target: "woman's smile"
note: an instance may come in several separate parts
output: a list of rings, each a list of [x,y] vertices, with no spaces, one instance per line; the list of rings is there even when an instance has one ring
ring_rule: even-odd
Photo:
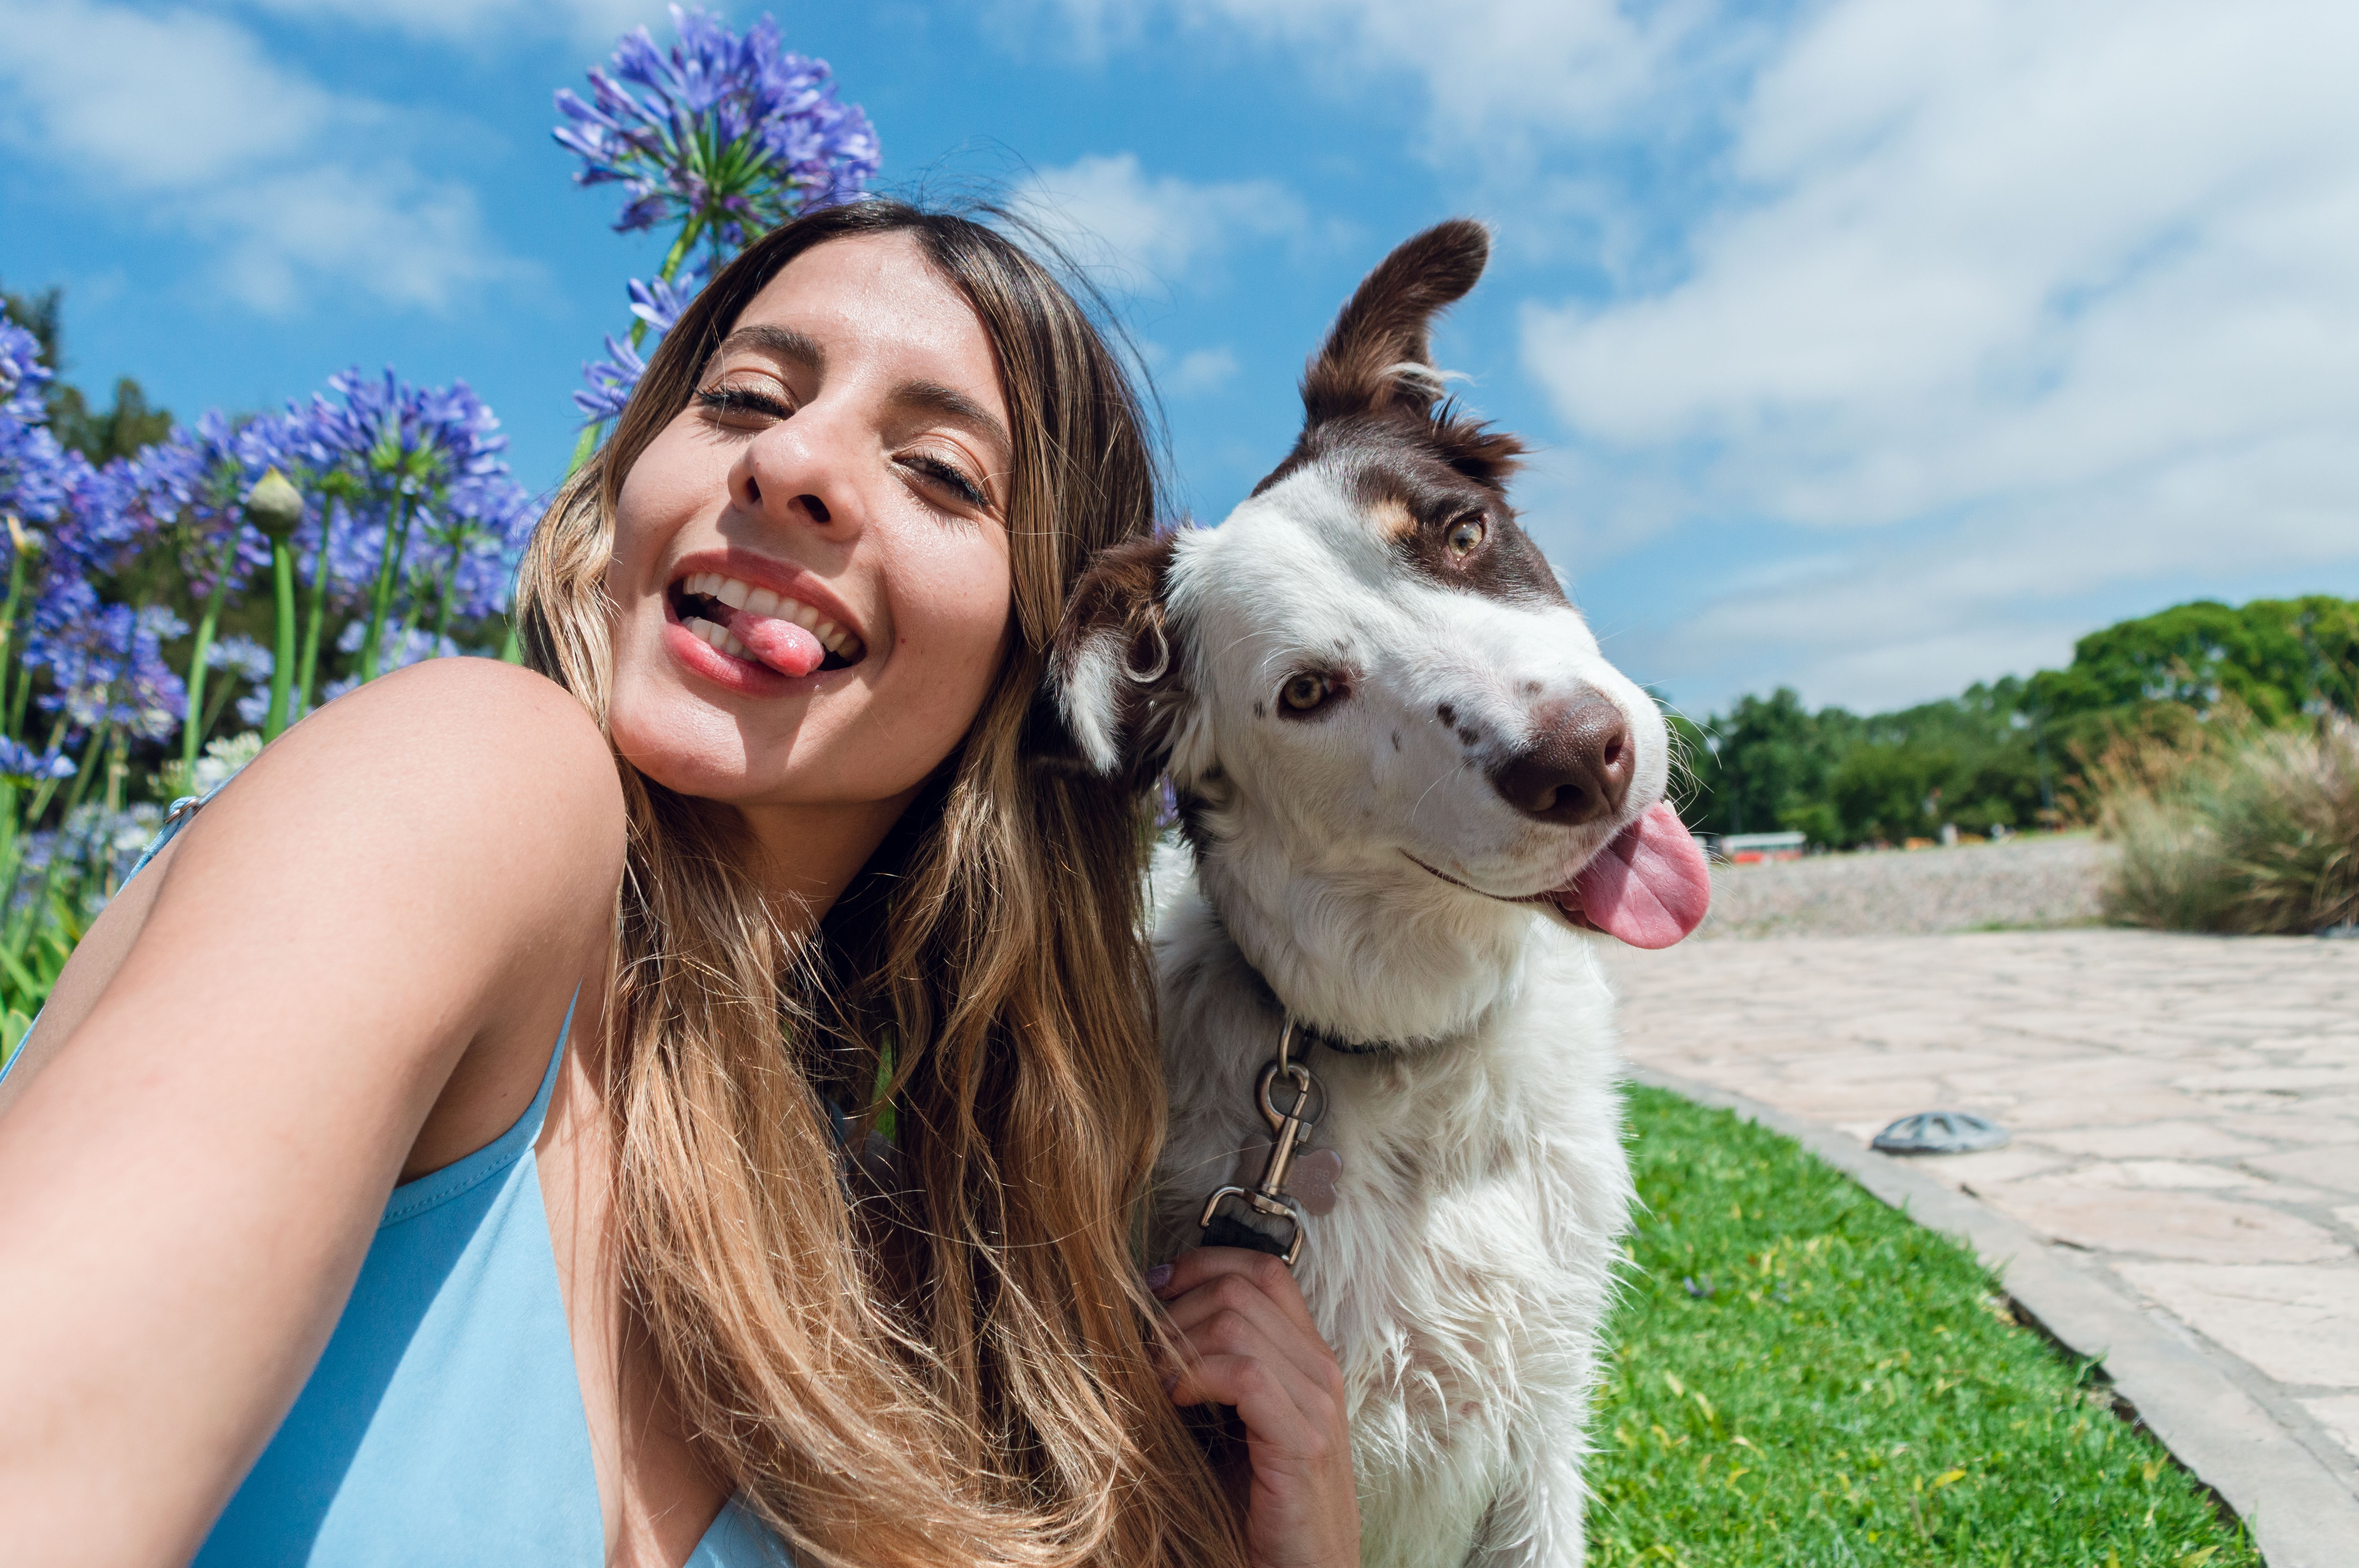
[[[869,652],[857,621],[831,588],[801,568],[734,550],[699,552],[675,563],[665,600],[667,653],[690,674],[746,697],[783,696],[821,689],[827,677],[864,663]]]

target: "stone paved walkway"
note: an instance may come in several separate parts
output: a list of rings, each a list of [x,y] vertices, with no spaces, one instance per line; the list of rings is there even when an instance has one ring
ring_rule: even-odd
[[[2097,930],[2023,934],[1692,941],[1661,953],[1614,952],[1628,1056],[1639,1065],[1745,1096],[1864,1141],[1892,1118],[1931,1108],[1976,1110],[2014,1130],[2010,1148],[1908,1162],[2078,1254],[2150,1314],[2160,1314],[2223,1362],[2292,1436],[2359,1491],[2359,943],[2306,939],[2233,939]]]

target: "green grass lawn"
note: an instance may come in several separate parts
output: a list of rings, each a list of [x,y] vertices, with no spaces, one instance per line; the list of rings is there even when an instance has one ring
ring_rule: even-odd
[[[1632,1090],[1632,1156],[1641,1202],[1593,1432],[1590,1563],[1594,1565],[2017,1565],[2021,1568],[2258,1565],[2259,1556],[2156,1442],[2115,1417],[2101,1383],[2007,1314],[1995,1278],[1960,1243],[1914,1225],[1788,1140],[1659,1090]]]

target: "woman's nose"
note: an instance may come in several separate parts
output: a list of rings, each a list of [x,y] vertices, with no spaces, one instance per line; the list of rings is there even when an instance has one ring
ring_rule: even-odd
[[[740,508],[771,523],[819,528],[838,535],[857,532],[863,520],[855,473],[857,446],[843,420],[822,401],[804,407],[746,443],[729,476],[733,497]]]

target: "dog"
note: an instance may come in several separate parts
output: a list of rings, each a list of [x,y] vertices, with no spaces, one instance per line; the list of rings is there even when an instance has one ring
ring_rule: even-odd
[[[1162,902],[1154,935],[1170,1116],[1149,1222],[1156,1258],[1198,1244],[1206,1194],[1254,1184],[1273,1142],[1256,1082],[1282,1037],[1324,1090],[1301,1170],[1318,1194],[1275,1216],[1231,1202],[1212,1237],[1277,1251],[1301,1237],[1298,1277],[1319,1329],[1342,1361],[1362,1499],[1365,1568],[1578,1564],[1582,1554],[1584,1428],[1629,1201],[1612,998],[1596,950],[1601,936],[1660,947],[1694,929],[1710,897],[1706,864],[1664,797],[1671,756],[1655,702],[1611,665],[1508,503],[1506,486],[1524,447],[1449,403],[1428,344],[1431,318],[1472,288],[1488,259],[1487,231],[1456,220],[1413,237],[1380,263],[1344,308],[1301,383],[1306,423],[1291,452],[1218,528],[1169,533],[1105,552],[1079,582],[1049,656],[1049,690],[1087,766],[1142,785],[1167,773],[1191,869]]]

